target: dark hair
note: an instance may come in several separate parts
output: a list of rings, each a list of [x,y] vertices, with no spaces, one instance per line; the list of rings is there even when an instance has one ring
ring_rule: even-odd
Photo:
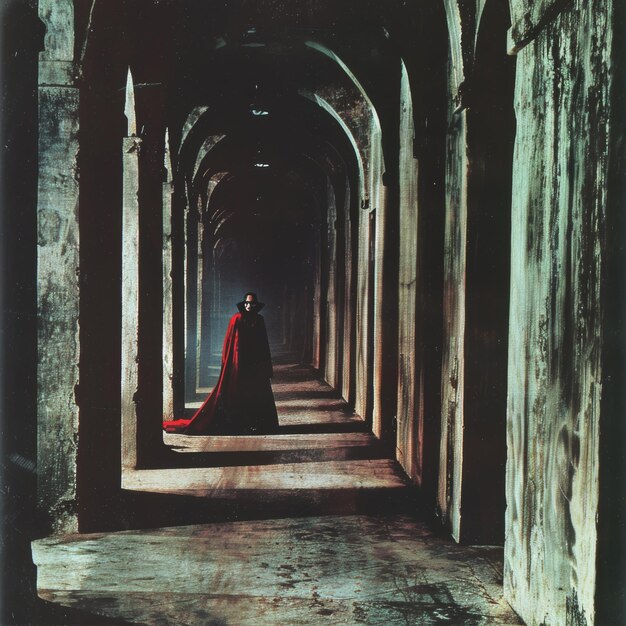
[[[245,303],[246,305],[246,297],[251,296],[253,300],[249,304],[253,305],[249,308],[255,312],[260,311],[266,305],[258,300],[256,293],[252,292],[247,292],[244,296],[244,300],[236,304],[238,309],[242,314],[246,312]]]

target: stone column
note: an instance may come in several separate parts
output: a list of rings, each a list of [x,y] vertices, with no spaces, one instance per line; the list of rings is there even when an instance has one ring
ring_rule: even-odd
[[[139,176],[141,141],[136,135],[134,92],[132,77],[129,70],[127,85],[125,113],[128,120],[128,136],[123,139],[122,151],[123,171],[122,242],[122,283],[121,380],[122,442],[122,463],[124,468],[135,468],[137,464],[137,405],[139,381],[139,354],[138,343],[139,321]]]
[[[203,328],[206,318],[205,311],[205,307],[207,303],[205,299],[206,266],[204,254],[205,248],[204,244],[205,232],[205,224],[203,218],[203,210],[201,200],[199,196],[198,203],[197,251],[196,313],[195,361],[195,390],[196,394],[201,393],[202,366],[201,365],[202,358],[203,336]]]
[[[172,255],[171,282],[172,294],[172,327],[173,381],[174,413],[177,417],[183,415],[185,403],[185,353],[186,331],[186,279],[185,275],[186,261],[185,243],[186,205],[186,198],[183,191],[184,183],[180,178],[173,182],[172,197],[172,218],[171,222],[172,232],[171,243]]]
[[[444,336],[442,360],[442,390],[440,464],[437,507],[442,519],[450,528],[454,539],[460,540],[461,508],[464,396],[465,298],[466,246],[467,236],[467,183],[468,165],[466,149],[467,142],[466,111],[455,114],[450,109],[451,120],[447,136],[446,189],[446,222],[444,246]]]
[[[609,143],[615,140],[613,122],[623,116],[623,102],[610,103],[613,89],[623,90],[623,83],[611,84],[624,52],[611,47],[624,40],[613,21],[613,12],[620,4],[609,0],[575,1],[540,29],[550,16],[543,5],[534,8],[534,31],[527,32],[527,7],[521,2],[512,3],[512,44],[518,52],[515,101],[517,124],[513,177],[511,276],[507,425],[506,530],[504,561],[504,587],[506,598],[526,623],[603,625],[623,621],[617,612],[595,619],[597,603],[606,603],[608,588],[596,587],[598,570],[606,568],[608,552],[598,554],[599,531],[606,530],[600,493],[614,484],[617,489],[604,497],[620,499],[625,487],[604,474],[606,457],[601,456],[601,439],[619,434],[603,429],[615,407],[606,404],[606,383],[612,384],[603,357],[620,337],[606,335],[606,305],[623,295],[624,274],[610,277],[606,261],[617,251],[609,249],[605,240],[624,233],[606,231],[606,219],[612,227],[616,215],[607,212],[611,180]],[[623,558],[623,525],[617,540],[607,548]],[[613,209],[623,215],[623,196]],[[623,424],[623,414],[614,417]]]
[[[441,434],[437,506],[442,522],[459,542],[496,544],[502,541],[504,506],[505,423],[507,372],[506,337],[508,330],[508,310],[511,153],[511,141],[515,130],[512,112],[511,67],[505,52],[505,30],[508,18],[506,5],[488,6],[474,16],[460,9],[457,2],[445,2],[449,30],[448,95],[445,188],[445,226],[443,270],[443,327],[441,389]]]
[[[354,404],[354,378],[353,374],[354,352],[353,347],[354,343],[355,293],[353,276],[354,272],[354,260],[357,256],[354,249],[358,242],[358,238],[355,234],[354,221],[351,216],[353,198],[356,192],[351,188],[348,180],[346,186],[344,225],[344,289],[343,340],[342,397],[349,404]]]
[[[40,55],[38,96],[39,104],[38,256],[37,282],[38,330],[39,355],[38,362],[38,495],[40,504],[50,516],[53,529],[58,532],[75,532],[77,528],[76,485],[78,437],[79,329],[79,242],[78,209],[79,189],[77,168],[79,115],[79,90],[74,83],[74,14],[71,0],[41,1],[39,5],[39,16],[46,26],[45,49]]]
[[[389,244],[390,235],[388,201],[388,190],[382,183],[385,166],[382,149],[382,132],[378,123],[372,125],[371,132],[372,136],[370,154],[371,168],[370,195],[372,207],[375,212],[374,239],[369,242],[372,247],[373,256],[370,260],[372,267],[368,289],[372,292],[368,296],[368,300],[373,300],[369,312],[371,316],[368,322],[368,334],[372,336],[368,343],[368,368],[374,368],[368,375],[372,379],[368,386],[368,405],[366,413],[372,415],[372,429],[375,435],[380,438],[386,426],[383,419],[384,406],[383,397],[386,361],[385,354],[393,348],[388,340],[387,326],[388,320],[387,301],[388,287],[386,266],[392,253]],[[394,310],[397,310],[397,302],[394,302]]]
[[[401,85],[400,108],[399,211],[399,289],[398,350],[397,418],[398,422],[397,441],[398,459],[409,476],[416,481],[421,475],[421,447],[422,439],[417,422],[418,410],[417,402],[420,372],[418,364],[419,351],[417,337],[418,322],[417,301],[418,278],[418,163],[413,157],[413,141],[414,133],[413,108],[408,73],[403,63]]]
[[[368,290],[372,282],[369,278],[370,252],[370,231],[371,213],[364,211],[358,211],[358,244],[357,257],[352,261],[356,263],[356,296],[354,305],[356,309],[355,320],[355,348],[354,352],[355,366],[355,412],[364,417],[366,416],[368,387],[367,380],[368,351],[367,330],[369,320],[368,301]]]
[[[185,401],[194,400],[196,395],[196,381],[197,365],[196,361],[197,349],[198,312],[197,308],[198,300],[198,219],[197,208],[188,205],[185,212],[185,226],[186,240],[185,249],[186,261],[185,284]]]
[[[162,251],[163,257],[163,388],[163,420],[170,420],[174,418],[174,337],[173,314],[174,309],[172,263],[173,259],[172,240],[172,206],[173,184],[172,167],[168,134],[166,131],[165,144],[164,166],[166,171],[166,179],[163,185],[163,247]]]
[[[441,428],[437,506],[437,510],[443,523],[458,542],[461,537],[461,496],[463,473],[463,455],[465,371],[465,284],[466,266],[468,159],[467,150],[467,112],[461,102],[460,89],[465,79],[464,50],[462,37],[465,33],[461,26],[461,17],[456,1],[445,2],[450,41],[448,68],[448,123],[446,141],[444,265],[442,370],[441,379]]]
[[[337,233],[336,228],[337,212],[335,191],[331,180],[327,177],[327,216],[326,220],[327,232],[326,238],[327,248],[327,286],[326,309],[326,338],[325,379],[334,389],[337,385],[337,326],[336,277],[337,255]]]
[[[202,248],[202,278],[199,282],[199,294],[202,303],[200,308],[198,370],[198,387],[204,388],[212,385],[210,365],[214,364],[211,358],[212,343],[211,339],[213,314],[213,298],[214,274],[212,241],[209,235],[210,229],[206,226],[202,226],[202,240],[200,244]],[[204,213],[203,220],[208,219]]]
[[[320,368],[320,357],[321,347],[320,343],[321,333],[321,243],[321,234],[318,230],[315,235],[314,248],[314,260],[313,291],[313,339],[312,362],[313,367]]]

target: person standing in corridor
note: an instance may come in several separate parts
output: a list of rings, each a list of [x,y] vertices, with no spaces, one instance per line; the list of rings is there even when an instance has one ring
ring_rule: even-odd
[[[271,385],[273,370],[269,345],[264,319],[259,313],[264,305],[253,292],[247,292],[242,301],[237,304],[238,312],[231,317],[223,344],[221,371],[216,386],[192,418],[163,422],[165,431],[190,435],[227,435],[270,434],[278,431],[278,418]]]

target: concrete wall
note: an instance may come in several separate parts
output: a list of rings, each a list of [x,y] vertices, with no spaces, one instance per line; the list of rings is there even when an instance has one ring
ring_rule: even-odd
[[[511,15],[510,46],[513,51],[523,46],[536,36],[546,24],[549,24],[560,11],[562,11],[565,5],[569,4],[568,0],[509,0]]]
[[[350,404],[354,404],[355,387],[354,364],[354,355],[353,350],[355,329],[354,327],[355,311],[353,303],[353,292],[355,287],[354,272],[357,257],[355,245],[357,240],[355,222],[351,214],[357,191],[352,189],[347,178],[344,209],[344,222],[343,226],[344,236],[344,280],[342,328],[343,338],[342,353],[342,382],[341,395],[344,400]]]
[[[46,27],[45,48],[40,57],[39,80],[39,176],[38,199],[38,335],[39,353],[38,376],[38,494],[43,509],[51,518],[53,528],[60,532],[77,530],[76,471],[78,448],[78,416],[79,310],[79,289],[78,176],[77,172],[79,91],[74,84],[74,27],[73,4],[70,0],[55,2],[42,0],[39,4],[39,14]]]
[[[337,210],[335,193],[330,178],[327,178],[327,194],[326,203],[327,207],[326,226],[326,235],[327,251],[326,266],[328,271],[326,308],[325,315],[326,330],[325,334],[326,340],[325,361],[325,380],[334,388],[338,387],[338,360],[337,323],[338,312],[337,307],[337,277],[336,273],[337,263]]]
[[[455,2],[447,2],[446,9],[450,41],[448,68],[448,126],[446,140],[446,194],[444,256],[443,329],[441,396],[441,429],[437,509],[443,524],[449,527],[455,540],[460,540],[461,524],[461,500],[463,457],[463,410],[464,376],[466,234],[467,226],[467,179],[468,171],[466,111],[460,108],[459,91],[465,77],[464,71],[462,41],[462,17]]]
[[[165,148],[164,161],[164,179],[162,187],[162,211],[163,227],[162,249],[163,269],[163,332],[162,336],[163,378],[163,420],[173,420],[175,415],[174,406],[174,342],[173,338],[174,330],[174,308],[172,263],[173,259],[172,250],[172,231],[173,169],[170,154],[169,137],[167,131],[164,143]]]
[[[438,491],[438,508],[443,521],[450,526],[454,538],[460,541],[460,529],[463,452],[464,351],[465,329],[465,270],[467,214],[467,169],[465,112],[455,113],[449,112],[455,116],[449,129],[446,180],[446,223],[444,253],[444,338],[442,361],[442,400],[439,486]]]
[[[509,358],[507,499],[504,591],[515,610],[531,625],[593,625],[596,570],[600,402],[602,394],[601,350],[603,341],[601,291],[605,268],[604,223],[605,219],[611,76],[612,1],[608,0],[576,1],[518,53],[516,95],[517,133],[513,185],[511,307]],[[513,16],[526,11],[526,2],[511,2]]]
[[[416,406],[419,381],[417,345],[416,335],[418,326],[417,313],[418,269],[418,202],[417,193],[418,165],[413,156],[414,134],[413,108],[408,73],[403,65],[401,78],[400,115],[400,151],[399,262],[399,324],[398,335],[399,357],[398,361],[397,450],[397,458],[409,476],[415,480],[422,474],[418,465],[421,459],[420,448],[423,442],[417,423],[418,407]]]

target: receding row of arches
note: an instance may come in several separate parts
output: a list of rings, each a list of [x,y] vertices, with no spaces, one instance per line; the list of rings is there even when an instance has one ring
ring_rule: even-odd
[[[233,45],[220,36],[210,67],[215,96],[203,86],[187,101],[160,83],[167,105],[159,109],[154,161],[166,160],[161,215],[152,207],[142,209],[142,149],[125,151],[123,179],[131,181],[130,206],[124,207],[132,222],[127,260],[134,254],[125,279],[135,270],[139,292],[143,283],[141,250],[149,229],[162,230],[162,302],[164,313],[162,383],[165,420],[184,413],[186,403],[201,399],[217,376],[222,333],[235,302],[246,290],[258,291],[269,303],[268,323],[271,340],[298,360],[312,364],[396,454],[411,477],[435,495],[441,519],[460,541],[462,509],[465,539],[497,541],[503,531],[505,445],[503,416],[506,397],[506,336],[508,325],[508,246],[510,175],[514,129],[512,110],[512,65],[505,60],[481,73],[477,62],[473,84],[490,86],[467,95],[444,107],[446,87],[439,81],[439,97],[419,93],[405,61],[386,32],[372,68],[360,69],[371,86],[367,89],[336,50],[312,37],[281,39],[252,29]],[[141,90],[155,87],[129,72],[126,89],[127,142],[143,144],[154,98],[140,98]],[[130,306],[122,303],[127,370],[121,376],[140,384],[142,300],[133,293]],[[483,17],[501,37],[490,36],[485,56],[503,44],[507,12],[490,10]],[[130,418],[130,439],[153,451],[153,436],[139,434],[141,417]],[[123,415],[134,415],[135,384],[127,386]],[[468,383],[464,363],[474,359],[478,369],[467,370]],[[132,467],[143,455],[124,457]],[[380,100],[384,90],[393,90],[395,96]],[[153,432],[157,419],[145,420]],[[424,128],[424,108],[430,125]]]
[[[26,175],[38,160],[38,190],[23,191],[27,207],[16,219],[25,247],[18,252],[33,296],[25,305],[20,328],[28,337],[37,331],[38,354],[31,340],[24,377],[38,381],[29,406],[37,406],[37,436],[28,439],[39,468],[39,502],[56,530],[107,530],[148,523],[144,500],[121,489],[123,469],[164,467],[172,460],[162,438],[161,420],[183,414],[213,383],[225,319],[245,290],[255,290],[267,304],[268,329],[279,354],[311,365],[365,422],[420,491],[424,507],[457,542],[506,543],[508,594],[521,607],[529,596],[543,596],[537,537],[551,573],[547,606],[593,608],[592,578],[597,532],[582,494],[586,479],[599,499],[601,381],[607,380],[598,337],[606,313],[605,273],[616,272],[603,235],[610,200],[600,184],[608,175],[613,55],[596,44],[612,27],[611,0],[528,8],[527,0],[429,3],[335,3],[327,1],[181,2],[174,0],[39,0],[39,21],[26,9],[23,67],[33,93],[24,95],[23,127],[39,119],[38,138],[32,134],[22,162]],[[620,316],[608,303],[609,321]],[[576,119],[567,138],[566,119]]]
[[[366,12],[340,39],[335,28],[276,29],[260,22],[231,32],[217,15],[197,48],[189,45],[206,9],[196,7],[181,13],[170,6],[120,4],[119,10],[95,6],[87,39],[76,45],[82,50],[80,112],[80,230],[82,367],[81,390],[95,399],[105,379],[113,396],[116,382],[101,373],[121,366],[122,466],[158,464],[162,449],[160,421],[184,413],[186,403],[199,399],[214,379],[225,319],[244,290],[257,290],[268,303],[267,316],[271,339],[296,359],[309,363],[362,416],[440,512],[441,521],[460,539],[462,495],[474,486],[487,500],[464,519],[468,539],[495,541],[502,537],[505,381],[496,378],[506,371],[508,199],[513,138],[511,61],[479,64],[504,43],[508,12],[488,6],[481,17],[485,35],[479,36],[471,93],[453,83],[468,79],[456,66],[460,39],[448,38],[445,10],[416,9],[410,18],[424,39],[415,38],[402,21],[379,24],[380,16]],[[471,387],[499,393],[474,392],[477,406],[469,411],[471,395],[464,393],[463,350],[480,361],[489,345],[492,368]],[[475,431],[479,459],[488,439],[496,452],[470,470],[471,451],[464,449]],[[102,293],[114,293],[121,280],[121,300],[102,303]],[[497,523],[483,525],[482,510],[497,510]],[[103,265],[102,245],[122,252]],[[98,432],[83,407],[85,433]],[[120,353],[107,349],[121,331]],[[156,20],[148,29],[142,20],[146,11]],[[490,476],[491,491],[477,487]],[[120,21],[128,33],[117,40]],[[475,412],[476,430],[468,427]],[[499,192],[501,207],[491,201]]]

